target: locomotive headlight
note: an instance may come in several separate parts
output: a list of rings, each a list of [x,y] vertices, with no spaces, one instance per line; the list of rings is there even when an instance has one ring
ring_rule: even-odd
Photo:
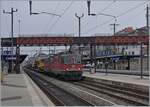
[[[78,70],[81,70],[79,67]]]
[[[66,68],[66,72],[67,71],[70,69]]]

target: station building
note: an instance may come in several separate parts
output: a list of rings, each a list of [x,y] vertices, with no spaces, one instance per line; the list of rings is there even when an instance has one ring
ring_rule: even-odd
[[[94,57],[96,57],[97,68],[101,69],[105,69],[105,66],[106,58],[109,65],[108,67],[109,69],[124,70],[140,70],[141,68],[141,63],[140,59],[141,55],[141,44],[139,43],[140,44],[128,45],[104,45],[96,46],[96,53]],[[148,35],[148,31],[147,27],[137,28],[139,29],[133,29],[132,27],[128,27],[121,30],[116,33],[116,37],[117,35],[128,36],[133,36]],[[93,56],[90,50],[90,46],[88,45],[86,46],[80,46],[80,49],[81,53],[83,56],[82,60],[87,63],[91,63],[90,60],[91,56],[92,58]],[[142,58],[143,70],[147,71],[148,69],[148,58],[147,56],[148,46],[143,44],[142,47]],[[78,53],[79,51],[79,47],[77,46],[72,46],[70,50]],[[94,51],[94,47],[93,46],[92,51]]]

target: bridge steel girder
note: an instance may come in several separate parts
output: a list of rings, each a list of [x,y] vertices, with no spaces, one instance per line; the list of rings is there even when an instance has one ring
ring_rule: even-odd
[[[149,36],[147,35],[141,35],[139,36],[101,36],[85,37],[18,37],[14,38],[14,46],[18,46],[16,45],[23,46],[45,46],[56,45],[58,46],[65,45],[63,46],[68,45],[74,45],[72,44],[83,45],[81,44],[85,45],[89,44],[98,45],[122,45],[137,44],[142,43],[147,45],[149,42]],[[3,47],[7,47],[11,46],[11,38],[2,38],[1,45]]]

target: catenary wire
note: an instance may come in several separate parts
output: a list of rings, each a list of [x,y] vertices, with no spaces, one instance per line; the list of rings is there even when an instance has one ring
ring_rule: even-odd
[[[48,31],[48,26],[50,25],[54,18],[54,16],[51,16],[50,20],[48,22],[45,27],[44,26],[43,33],[44,33]],[[53,13],[56,13],[59,8],[58,8],[60,5],[60,1],[58,1]]]
[[[99,10],[98,15],[99,13],[103,13],[104,11],[108,9],[115,3],[117,2],[115,1],[113,1],[105,7],[100,11]]]
[[[118,18],[119,18],[132,11],[138,8],[148,2],[150,0],[146,0],[148,1],[145,1],[135,6],[120,14],[115,17]],[[85,33],[89,32],[103,26],[104,25],[112,21],[113,20],[115,19],[113,18],[110,19],[102,23],[91,28],[85,31]]]
[[[116,1],[115,0],[113,1],[106,6],[101,10],[97,13],[99,14],[100,13],[102,13],[106,10],[110,8],[115,2],[116,4]],[[88,22],[84,25],[83,26],[83,28],[87,28],[86,27],[89,23]],[[96,15],[96,21],[98,19]],[[98,26],[97,23],[96,26]],[[83,24],[84,22],[85,22],[84,20]],[[86,21],[87,21],[87,20],[86,19]],[[77,32],[76,31],[76,33],[77,33]]]
[[[138,16],[142,14],[140,13],[142,13],[146,10],[142,9],[141,10],[137,12],[134,16]],[[135,17],[131,16],[130,16],[126,19],[132,21],[133,21],[133,18],[136,22],[138,20],[135,20]]]
[[[64,15],[67,11],[68,9],[69,11],[69,9],[72,5],[74,2],[75,1],[71,1],[71,2],[65,9],[61,15],[61,17],[58,17],[56,21],[52,24],[49,30],[50,31],[54,28],[56,24]]]

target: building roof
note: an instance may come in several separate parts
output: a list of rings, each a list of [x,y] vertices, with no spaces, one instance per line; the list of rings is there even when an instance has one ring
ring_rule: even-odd
[[[132,35],[133,37],[133,35],[137,36],[144,35],[148,35],[148,30],[147,26],[145,26],[140,28],[134,29],[132,28],[134,27],[127,27],[117,32],[116,35],[121,35],[126,36],[124,35],[128,36]]]

